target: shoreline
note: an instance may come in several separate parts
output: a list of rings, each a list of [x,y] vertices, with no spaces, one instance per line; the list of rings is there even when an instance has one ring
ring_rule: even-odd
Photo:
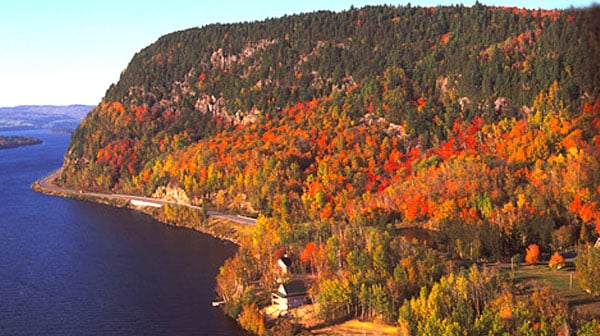
[[[192,210],[196,213],[200,212],[201,208],[196,206],[171,202],[159,199],[129,195],[115,194],[108,194],[79,191],[65,188],[57,186],[54,182],[62,171],[61,167],[38,179],[31,184],[31,189],[37,192],[48,195],[107,205],[118,208],[126,208],[136,210],[146,214],[165,225],[189,229],[212,236],[214,238],[229,242],[239,246],[239,240],[242,235],[247,234],[248,229],[254,225],[255,220],[251,218],[243,217],[210,211],[201,214],[200,223],[181,222],[175,219],[171,220],[166,219],[162,210],[166,207],[178,207]]]
[[[37,192],[48,195],[102,204],[120,208],[127,208],[143,212],[164,225],[190,229],[210,236],[214,238],[240,246],[239,236],[249,234],[249,228],[253,228],[254,219],[242,216],[232,215],[209,211],[203,215],[203,222],[190,225],[176,220],[171,221],[161,218],[162,210],[169,206],[177,206],[187,210],[197,210],[201,208],[191,205],[172,203],[164,200],[139,197],[132,198],[128,195],[92,193],[59,187],[53,182],[62,172],[62,167],[31,183],[31,188]],[[372,322],[361,322],[353,320],[314,329],[304,324],[305,331],[312,335],[392,335],[398,330],[392,326],[378,325]],[[151,203],[156,202],[145,206],[135,205],[145,201]],[[132,200],[139,200],[133,203]],[[161,206],[157,207],[160,202]]]

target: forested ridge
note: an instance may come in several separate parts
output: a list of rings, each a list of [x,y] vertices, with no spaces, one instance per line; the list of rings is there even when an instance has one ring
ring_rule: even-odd
[[[489,332],[523,333],[542,329],[554,334],[562,327],[579,323],[559,307],[549,314],[546,307],[556,304],[552,294],[540,289],[532,297],[516,295],[505,278],[488,270],[458,269],[451,260],[506,261],[535,243],[546,254],[593,242],[600,232],[600,24],[598,7],[556,11],[485,7],[478,3],[470,8],[461,6],[428,8],[384,6],[357,8],[338,13],[323,11],[249,23],[216,24],[169,34],[137,53],[116,82],[73,134],[59,183],[76,188],[155,195],[166,188],[183,191],[189,201],[260,217],[251,237],[242,241],[237,257],[227,262],[219,277],[219,292],[227,301],[227,312],[242,319],[256,333],[251,315],[277,284],[273,259],[284,252],[296,257],[299,269],[317,276],[311,287],[312,298],[321,304],[321,317],[329,322],[352,317],[385,321],[413,334],[485,334]],[[464,289],[460,310],[445,309],[441,301],[436,314],[422,308],[453,287]],[[429,246],[413,245],[400,234],[408,226],[432,231]],[[592,280],[591,292],[600,293],[600,285]]]

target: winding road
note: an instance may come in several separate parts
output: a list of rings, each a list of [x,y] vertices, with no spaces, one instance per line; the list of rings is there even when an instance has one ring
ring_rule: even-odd
[[[88,192],[82,190],[78,191],[64,188],[55,185],[53,181],[58,177],[63,168],[59,168],[46,176],[38,180],[37,182],[41,188],[50,192],[77,195],[115,200],[124,200],[135,204],[136,203],[151,206],[155,206],[159,207],[166,204],[170,204],[184,206],[195,209],[202,210],[201,207],[192,205],[159,199],[134,195],[107,193]],[[244,216],[230,214],[214,211],[207,211],[207,216],[216,218],[220,218],[242,224],[253,225],[256,223],[256,219]]]

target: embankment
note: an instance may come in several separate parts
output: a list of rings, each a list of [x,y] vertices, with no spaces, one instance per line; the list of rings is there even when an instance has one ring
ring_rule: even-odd
[[[30,185],[34,191],[49,195],[74,199],[78,200],[98,203],[120,208],[129,208],[138,210],[151,216],[155,219],[167,225],[192,229],[212,236],[219,239],[225,240],[238,244],[242,236],[247,235],[255,222],[245,217],[240,217],[212,211],[206,211],[200,207],[192,205],[169,202],[164,200],[130,195],[89,192],[81,190],[76,190],[60,187],[53,182],[60,174],[61,170],[59,169],[34,182]]]

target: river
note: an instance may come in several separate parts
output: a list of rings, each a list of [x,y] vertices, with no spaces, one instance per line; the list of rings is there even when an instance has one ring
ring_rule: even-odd
[[[40,194],[30,190],[30,183],[59,167],[69,141],[69,134],[54,134],[43,130],[14,132],[2,131],[0,135],[24,135],[37,137],[45,141],[39,145],[0,150],[0,335],[237,335],[244,334],[233,321],[210,303],[214,299],[215,277],[224,260],[234,254],[236,246],[194,231],[166,226],[135,210],[111,208],[107,206]]]

